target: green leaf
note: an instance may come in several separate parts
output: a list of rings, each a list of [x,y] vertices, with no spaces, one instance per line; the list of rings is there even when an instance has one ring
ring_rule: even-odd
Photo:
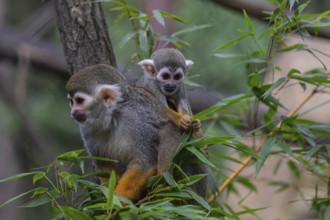
[[[251,20],[244,9],[243,8],[243,13],[245,21],[251,34],[254,34],[254,29],[253,24]]]
[[[81,154],[87,150],[85,149],[78,149],[80,150],[76,150],[68,152],[62,154],[57,157],[57,160],[63,161],[74,162],[79,156]]]
[[[108,185],[108,189],[107,204],[107,213],[111,213],[113,208],[114,191],[116,183],[116,178],[115,173],[116,172],[112,171],[110,177]]]
[[[226,107],[236,104],[236,103],[251,97],[251,95],[241,94],[240,94],[228,98],[221,101],[215,105],[208,108],[196,114],[192,117],[192,120],[203,120],[207,119],[208,116]]]
[[[179,181],[179,184],[183,184],[188,186],[193,184],[199,181],[207,176],[207,174],[197,174],[199,175],[188,176],[185,178]]]
[[[43,205],[44,204],[48,203],[55,200],[55,199],[60,197],[62,195],[55,190],[51,190],[53,191],[48,192],[37,197],[21,206],[22,207],[26,207],[31,208]]]
[[[184,29],[183,29],[172,34],[171,36],[177,37],[177,36],[185,34],[199,30],[211,27],[213,25],[207,24],[203,24],[205,25],[199,25]]]
[[[174,199],[172,198],[160,198],[162,199],[158,199],[154,201],[142,203],[141,206],[141,208],[155,209],[156,208],[161,207],[167,204]]]
[[[320,22],[316,23],[308,23],[301,26],[306,27],[319,28],[330,27],[330,22]]]
[[[298,180],[299,180],[301,176],[300,171],[299,169],[293,161],[289,160],[288,163],[288,165],[291,171]]]
[[[247,188],[248,189],[255,192],[257,191],[257,188],[256,187],[248,178],[240,176],[241,177],[236,178],[235,182],[236,181],[238,182]]]
[[[166,182],[172,187],[176,187],[178,186],[172,175],[173,174],[168,173],[170,172],[166,172],[162,174],[164,175],[163,176]]]
[[[201,138],[192,140],[186,143],[187,146],[192,145],[193,145],[198,148],[202,147],[206,145],[221,144],[223,144],[237,137],[238,136],[232,135],[228,135],[224,136],[217,136],[213,137],[205,136]]]
[[[296,1],[297,0],[289,0],[289,6],[290,4],[289,9],[291,12],[292,10],[292,9]]]
[[[189,24],[190,22],[190,21],[176,15],[172,14],[169,13],[164,11],[160,11],[161,15],[164,17],[168,17],[172,19],[185,24]]]
[[[215,57],[227,59],[228,58],[237,58],[246,56],[244,54],[240,54],[226,53],[215,53],[211,56],[215,56]]]
[[[297,159],[296,158],[296,157],[293,153],[289,146],[288,147],[287,143],[282,140],[278,140],[277,143],[280,148],[287,154],[293,158]]]
[[[72,207],[62,207],[60,208],[64,215],[70,218],[70,219],[77,220],[92,220],[94,219],[85,213]]]
[[[165,26],[165,22],[163,17],[160,11],[161,10],[154,10],[152,11],[153,15],[157,21],[157,22],[163,26]]]
[[[258,155],[259,155],[260,159],[257,160],[256,167],[256,173],[258,174],[264,163],[267,157],[271,151],[271,149],[275,143],[276,142],[276,138],[268,138],[263,145],[263,146]]]
[[[282,77],[280,78],[274,83],[273,83],[271,87],[267,90],[266,91],[262,96],[262,97],[266,97],[270,95],[273,91],[274,90],[280,86],[285,82],[287,81],[287,78],[286,77]]]
[[[128,32],[123,38],[120,42],[119,44],[119,48],[121,48],[125,45],[126,45],[128,41],[129,41],[133,38],[136,37],[137,33],[135,32]]]
[[[35,172],[24,173],[12,176],[5,179],[0,180],[0,184],[1,183],[13,180],[19,179],[27,176],[34,175],[42,172],[38,171],[35,171]]]
[[[243,64],[261,64],[266,63],[268,62],[264,59],[258,58],[250,58],[252,59],[247,59],[243,61],[238,63],[238,65]]]
[[[10,199],[1,205],[0,204],[0,208],[1,208],[9,204],[22,197],[26,195],[31,193],[37,189],[33,189],[33,190],[28,191],[21,194]]]
[[[243,40],[249,37],[248,35],[244,35],[240,37],[231,41],[225,43],[217,47],[214,51],[219,51],[229,47],[233,46],[237,44]]]
[[[44,172],[40,172],[36,174],[33,176],[33,184],[35,184],[38,180],[42,179],[45,175],[45,173]]]
[[[329,220],[330,218],[330,205],[327,206],[329,207],[327,207],[323,217],[323,220]]]
[[[78,158],[83,159],[87,159],[96,160],[110,162],[114,163],[118,163],[118,161],[111,159],[102,157],[88,156],[81,156]]]
[[[190,190],[183,190],[186,192],[199,204],[203,207],[208,210],[212,209],[211,208],[207,202],[201,197],[194,192]]]
[[[311,148],[307,153],[305,156],[305,159],[309,159],[318,152],[319,152],[319,151],[322,147],[322,145],[318,145],[311,147]]]
[[[185,148],[197,157],[197,158],[205,164],[213,168],[217,168],[204,156],[204,154],[199,151],[194,147],[187,147]]]
[[[139,30],[139,45],[142,52],[143,50],[143,57],[147,57],[146,56],[148,53],[149,47],[148,43],[147,32],[144,30]]]
[[[278,52],[286,52],[294,50],[299,51],[304,50],[308,47],[304,44],[295,44],[287,47],[281,48],[283,49],[278,50]]]

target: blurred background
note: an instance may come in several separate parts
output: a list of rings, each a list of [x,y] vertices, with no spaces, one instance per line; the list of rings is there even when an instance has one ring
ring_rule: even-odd
[[[31,0],[27,1],[11,0],[0,0],[0,144],[1,148],[0,159],[0,180],[19,173],[28,172],[46,166],[53,161],[58,154],[71,150],[83,148],[80,138],[78,128],[69,115],[69,107],[64,89],[64,85],[69,77],[56,25],[56,18],[51,1]],[[228,96],[243,93],[249,91],[246,82],[248,72],[241,58],[229,59],[222,59],[212,55],[217,47],[223,43],[238,37],[239,30],[247,29],[242,12],[242,6],[250,14],[257,33],[264,31],[267,23],[259,18],[262,10],[267,10],[272,7],[265,1],[244,1],[249,3],[240,5],[240,1],[184,0],[169,1],[157,0],[142,0],[138,1],[129,0],[125,1],[150,15],[152,10],[157,9],[167,11],[185,18],[195,25],[211,25],[204,29],[184,34],[180,37],[191,45],[183,49],[186,58],[195,62],[189,73],[189,80],[199,85],[196,95],[193,90],[190,97],[195,112],[207,107]],[[124,36],[132,29],[128,19],[119,19],[117,13],[111,10],[112,4],[104,0],[103,9],[106,16],[111,40],[113,45],[119,69],[123,71],[131,78],[137,78],[141,72],[136,63],[139,61],[131,57],[135,52],[135,46],[133,42],[120,46]],[[5,207],[0,210],[0,219],[49,219],[47,207],[35,209],[20,209],[15,207],[26,202],[24,198]],[[309,69],[321,66],[312,57],[295,54],[289,57],[276,56],[273,60],[283,67],[283,74],[293,66],[298,69]],[[0,204],[28,190],[33,186],[29,178],[0,184]],[[166,24],[165,28],[153,21],[155,31],[164,34],[170,34],[183,28],[183,24],[176,22],[165,20]],[[325,34],[322,38],[304,41],[325,52],[330,53],[330,35]],[[310,12],[320,12],[330,8],[330,1],[314,0],[308,10]],[[256,45],[247,41],[232,48],[230,52],[241,53],[254,50]],[[330,121],[330,114],[326,112],[316,113],[305,116],[312,119]],[[293,213],[285,214],[283,203],[275,212],[282,212],[280,217],[284,219]],[[285,95],[281,95],[282,100],[293,106],[300,97],[295,97],[291,100],[285,100]],[[264,206],[271,205],[259,197],[254,199]],[[201,103],[193,99],[202,94],[205,102]],[[291,42],[300,41],[300,37],[292,36]],[[308,212],[299,208],[295,214]],[[330,98],[321,96],[315,102]],[[330,63],[328,57],[324,56],[325,62]],[[275,213],[273,218],[260,218],[263,219],[277,219]],[[232,205],[237,203],[234,197]],[[246,219],[256,219],[248,216]],[[265,39],[264,46],[268,43]]]

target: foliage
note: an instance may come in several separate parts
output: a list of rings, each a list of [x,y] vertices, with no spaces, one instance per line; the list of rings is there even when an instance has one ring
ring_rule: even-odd
[[[285,40],[295,32],[303,37],[311,37],[307,29],[312,28],[316,36],[320,29],[329,26],[330,11],[317,14],[308,14],[304,12],[309,2],[298,4],[298,0],[269,0],[277,7],[273,12],[265,12],[270,26],[260,34],[257,33],[253,22],[247,13],[243,11],[246,29],[240,30],[238,38],[220,44],[214,51],[213,56],[220,59],[245,58],[244,64],[248,75],[249,93],[232,96],[195,115],[193,119],[207,122],[207,135],[199,139],[189,139],[188,133],[183,136],[177,151],[187,150],[193,159],[207,165],[211,171],[210,178],[214,178],[214,183],[210,183],[209,198],[207,202],[188,187],[203,178],[203,175],[187,177],[180,168],[181,157],[176,157],[173,171],[149,179],[147,197],[135,204],[114,194],[113,190],[117,179],[112,172],[107,186],[94,183],[90,178],[98,174],[85,172],[85,162],[91,159],[104,159],[83,156],[83,150],[77,150],[60,155],[44,170],[21,174],[1,180],[0,183],[29,176],[37,187],[6,202],[2,206],[6,205],[20,197],[32,194],[32,199],[22,206],[31,208],[49,203],[54,219],[237,219],[246,214],[257,216],[259,211],[267,207],[251,207],[242,206],[242,211],[237,211],[224,201],[215,199],[225,190],[228,195],[240,193],[237,185],[242,185],[252,193],[258,190],[251,178],[239,174],[248,166],[255,165],[255,173],[259,174],[268,158],[280,155],[287,158],[287,167],[298,181],[306,170],[323,180],[329,183],[330,146],[328,142],[330,135],[330,125],[304,119],[298,113],[304,104],[317,93],[321,93],[329,89],[330,79],[325,65],[318,57],[322,52],[313,49],[302,43],[291,45],[287,45]],[[180,48],[186,47],[190,44],[179,38],[181,34],[206,28],[210,25],[193,26],[184,18],[155,9],[149,17],[138,9],[129,5],[124,0],[110,1],[116,5],[111,9],[119,13],[118,18],[129,17],[133,30],[125,36],[120,44],[122,46],[133,39],[136,46],[136,56],[140,59],[149,57],[157,41],[169,42]],[[265,82],[265,72],[277,73],[282,67],[273,65],[272,58],[277,53],[283,53],[304,50],[320,62],[320,68],[303,72],[297,69],[292,69],[283,77],[272,83]],[[304,92],[308,86],[313,86],[312,92],[294,109],[286,115],[280,114],[285,107],[273,94],[281,91],[290,84],[299,84]],[[319,192],[319,186],[315,184],[315,195],[309,203],[311,210],[318,213],[318,219],[330,219],[330,204],[329,193]],[[149,22],[152,16],[164,26],[164,16],[185,24],[189,27],[168,36],[163,36],[154,32]],[[231,47],[241,44],[250,39],[259,49],[238,54],[225,52]],[[295,186],[288,182],[269,180],[268,184],[277,188],[279,193]],[[224,173],[220,168],[219,159],[238,164],[238,169]],[[202,148],[207,144],[211,152],[209,156],[203,155]],[[279,168],[285,165],[280,161],[272,173],[280,172]],[[242,119],[243,115],[251,122],[247,127]],[[223,175],[228,175],[219,188],[218,184]],[[270,43],[264,48],[260,42],[266,40]],[[243,142],[243,138],[249,138],[251,143]],[[223,149],[232,152],[227,155]],[[219,126],[222,130],[220,136],[218,130]],[[315,106],[312,111],[320,106]],[[51,176],[54,171],[55,177]]]

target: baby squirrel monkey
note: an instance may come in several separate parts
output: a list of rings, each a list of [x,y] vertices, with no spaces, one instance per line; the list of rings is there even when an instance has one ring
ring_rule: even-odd
[[[172,48],[157,49],[152,55],[150,59],[144,59],[138,63],[144,71],[144,75],[138,80],[137,85],[148,88],[151,91],[159,98],[164,105],[168,107],[168,111],[176,112],[169,114],[174,117],[173,120],[178,122],[177,126],[187,129],[190,124],[192,112],[188,100],[183,80],[187,74],[187,70],[194,62],[190,60],[186,60],[183,54],[179,50]],[[196,138],[200,138],[204,135],[201,130],[201,122],[198,120],[192,122],[193,133]],[[206,154],[207,152],[206,146],[204,150]]]
[[[144,73],[135,85],[147,88],[149,90],[168,108],[165,109],[173,114],[169,116],[174,117],[170,120],[179,122],[178,126],[184,129],[187,129],[191,123],[192,112],[188,100],[184,84],[184,78],[187,74],[187,70],[194,62],[190,60],[187,60],[179,50],[171,48],[157,49],[152,55],[150,59],[143,60],[138,63],[144,71]],[[164,172],[169,170],[172,164],[172,160],[176,151],[176,146],[172,146],[171,148],[159,148],[158,167],[158,174],[162,174]],[[207,169],[205,165],[193,163],[187,161],[182,164],[182,168],[188,176],[207,173]],[[205,196],[207,181],[206,177],[192,186],[201,196]],[[200,138],[204,135],[201,130],[201,124],[199,120],[192,122],[193,134],[196,138]],[[205,146],[204,151],[207,155],[207,146]]]
[[[159,148],[164,149],[171,148],[179,143],[181,135],[181,130],[169,120],[168,112],[163,107],[158,98],[146,89],[127,85],[124,77],[116,68],[103,64],[99,64],[94,66],[86,68],[72,75],[66,85],[71,108],[71,115],[78,123],[84,144],[89,154],[93,156],[113,159],[118,161],[118,163],[114,163],[98,160],[94,161],[95,171],[109,173],[113,170],[117,175],[121,177],[115,189],[116,194],[134,201],[140,199],[145,190],[145,185],[148,177],[157,174],[157,161]]]

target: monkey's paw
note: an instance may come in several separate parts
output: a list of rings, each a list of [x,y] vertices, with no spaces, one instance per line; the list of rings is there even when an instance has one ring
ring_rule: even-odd
[[[201,125],[201,121],[199,120],[195,120],[191,123],[192,125],[193,133],[196,133],[200,131]]]
[[[191,116],[187,114],[183,114],[180,120],[180,127],[184,129],[184,130],[188,129],[189,125],[190,127],[191,121]]]

